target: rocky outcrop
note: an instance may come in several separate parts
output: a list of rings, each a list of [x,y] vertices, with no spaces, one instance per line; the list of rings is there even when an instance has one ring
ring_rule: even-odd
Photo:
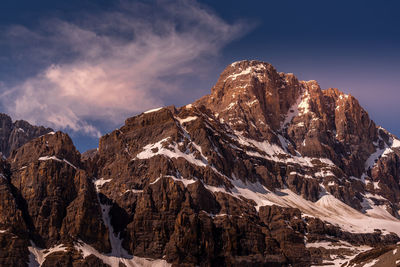
[[[24,266],[27,262],[32,261],[32,257],[28,258],[28,245],[34,249],[55,247],[60,244],[71,245],[75,242],[82,241],[90,245],[99,251],[104,253],[112,251],[109,239],[109,232],[103,221],[100,203],[92,180],[83,169],[79,153],[75,148],[70,138],[64,133],[58,132],[44,135],[29,142],[13,152],[7,162],[2,162],[2,178],[0,182],[1,197],[0,220],[0,235],[15,236],[12,243],[0,243],[11,253],[7,256],[0,255],[0,263],[10,263],[10,266]],[[79,256],[75,257],[77,261],[83,260],[81,255],[77,252]]]
[[[74,183],[74,178],[77,168],[74,164],[79,164],[79,154],[74,148],[71,140],[64,134],[60,132],[53,134],[49,134],[33,140],[14,152],[10,158],[12,173],[11,182],[16,188],[26,202],[28,211],[34,227],[35,234],[39,238],[34,242],[41,245],[52,246],[61,238],[60,233],[63,218],[68,204],[72,202],[77,193]]]
[[[68,241],[81,240],[91,245],[98,250],[107,252],[111,251],[111,247],[108,230],[105,226],[102,217],[102,213],[95,188],[92,181],[83,170],[79,170],[74,176],[74,180],[76,191],[76,196],[74,200],[70,202],[66,209],[66,214],[63,220],[60,233],[62,237]]]
[[[0,240],[0,266],[23,266],[28,260],[29,251],[28,250],[28,227],[25,222],[16,191],[10,183],[9,181],[10,177],[10,172],[8,164],[4,160],[0,160]]]
[[[11,231],[9,232],[23,233],[27,231],[27,228],[23,219],[23,215],[20,209],[19,209],[15,190],[12,185],[9,181],[10,177],[10,172],[8,164],[4,160],[0,160],[0,189],[2,193],[0,197],[1,198],[0,203],[3,203],[0,207],[0,229],[4,232]]]
[[[11,152],[22,146],[22,145],[35,138],[50,132],[53,131],[51,128],[46,128],[42,126],[33,126],[27,122],[23,120],[18,120],[13,123],[9,116],[5,114],[0,114],[0,151],[5,157],[9,156]]]
[[[273,66],[267,63],[258,61],[242,61],[232,64],[226,68],[213,88],[212,93],[195,102],[195,106],[204,106],[212,112],[220,122],[229,124],[232,129],[241,132],[246,136],[256,140],[266,140],[283,146],[279,134],[286,138],[288,145],[300,152],[302,156],[329,158],[350,176],[360,177],[364,171],[364,163],[375,150],[374,142],[378,140],[378,129],[365,111],[354,97],[345,94],[335,89],[322,90],[316,81],[300,81],[292,74],[278,73]]]

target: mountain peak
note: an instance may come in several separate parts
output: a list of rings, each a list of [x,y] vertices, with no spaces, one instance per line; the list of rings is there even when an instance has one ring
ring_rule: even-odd
[[[338,254],[353,257],[360,253],[360,246],[370,246],[395,245],[400,239],[400,186],[400,141],[384,129],[377,127],[355,98],[334,88],[322,89],[316,80],[300,81],[292,74],[278,73],[272,65],[259,61],[240,61],[227,66],[210,94],[193,103],[180,108],[173,106],[153,109],[126,120],[124,126],[100,138],[99,149],[81,156],[68,136],[60,132],[43,135],[28,142],[11,154],[7,161],[0,160],[0,239],[0,248],[13,256],[0,257],[0,266],[23,266],[30,259],[44,261],[43,266],[53,266],[60,260],[95,266],[129,264],[187,266],[207,265],[306,266],[343,262],[343,258],[334,259]],[[3,116],[2,124],[11,127],[11,118]],[[15,127],[27,127],[24,122],[14,122]],[[18,240],[15,246],[6,241]]]
[[[244,60],[235,62],[227,66],[221,74],[219,79],[216,84],[212,89],[212,91],[220,89],[227,89],[248,85],[246,84],[250,82],[254,79],[257,79],[258,81],[263,82],[266,76],[270,76],[269,74],[273,73],[277,75],[276,71],[272,65],[266,62],[259,61],[253,60]]]
[[[237,61],[227,66],[212,89],[211,94],[204,96],[193,104],[198,107],[203,106],[213,114],[220,123],[226,123],[235,131],[249,138],[260,141],[266,141],[284,146],[284,142],[291,145],[299,153],[304,156],[328,158],[348,171],[349,175],[360,176],[364,170],[362,164],[375,149],[374,143],[378,137],[378,132],[374,123],[355,98],[333,88],[322,90],[316,80],[299,81],[295,75],[279,72],[269,63],[254,60],[248,61]]]
[[[34,126],[26,121],[22,120],[12,121],[11,117],[6,114],[0,113],[0,153],[7,157],[11,154],[11,152],[17,149],[30,140],[50,132],[53,131],[51,128],[46,128],[42,126]]]
[[[264,62],[252,60],[253,61],[239,61],[231,64],[225,68],[210,94],[194,103],[198,106],[203,105],[212,111],[220,121],[229,123],[235,130],[240,131],[248,128],[253,137],[261,137],[270,139],[273,131],[279,130],[286,114],[302,93],[304,91],[304,87],[293,74],[278,73],[271,64]]]

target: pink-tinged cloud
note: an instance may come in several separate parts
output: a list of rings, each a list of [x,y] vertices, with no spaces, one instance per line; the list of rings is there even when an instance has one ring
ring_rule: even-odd
[[[123,121],[127,115],[163,105],[163,98],[172,94],[178,94],[181,89],[174,83],[166,82],[165,77],[179,77],[200,72],[205,69],[202,58],[212,55],[217,55],[221,48],[234,39],[239,37],[248,29],[243,23],[229,24],[193,1],[179,1],[177,2],[161,2],[155,7],[140,6],[140,10],[161,9],[159,16],[146,14],[138,15],[138,7],[126,3],[121,5],[121,10],[94,16],[88,14],[83,23],[75,23],[53,20],[42,25],[46,33],[42,29],[34,31],[20,26],[11,28],[8,33],[15,38],[19,35],[28,35],[48,42],[55,48],[54,52],[62,54],[65,47],[74,55],[55,64],[50,61],[47,67],[34,77],[30,77],[11,88],[2,96],[2,101],[8,112],[16,118],[22,118],[36,124],[42,124],[61,129],[68,129],[96,136],[100,135],[98,129],[89,122],[94,121],[110,122],[115,124]]]

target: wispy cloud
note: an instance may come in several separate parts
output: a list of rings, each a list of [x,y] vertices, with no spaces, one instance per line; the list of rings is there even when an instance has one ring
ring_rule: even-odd
[[[35,30],[19,26],[10,27],[5,38],[17,42],[22,40],[32,44],[31,49],[35,52],[33,56],[45,58],[47,65],[38,74],[6,89],[1,98],[7,112],[17,118],[22,118],[37,124],[42,124],[98,136],[100,131],[89,121],[102,121],[116,124],[123,121],[127,115],[165,104],[163,99],[172,94],[179,94],[181,89],[171,80],[178,79],[204,69],[204,58],[217,55],[226,44],[243,35],[249,28],[243,23],[229,24],[208,9],[193,1],[161,1],[153,5],[122,2],[117,10],[99,14],[87,14],[78,21],[48,20]]]

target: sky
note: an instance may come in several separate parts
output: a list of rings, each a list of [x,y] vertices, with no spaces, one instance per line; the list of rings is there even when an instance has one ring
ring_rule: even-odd
[[[292,0],[272,1],[179,0],[175,1],[83,0],[39,0],[2,0],[0,6],[0,111],[9,114],[15,119],[24,119],[36,125],[43,125],[67,132],[81,152],[97,147],[99,137],[121,126],[126,118],[156,107],[170,105],[181,106],[191,102],[208,93],[222,71],[227,65],[237,60],[252,59],[269,62],[280,71],[293,73],[301,80],[317,80],[322,88],[337,88],[356,97],[376,123],[400,137],[400,126],[398,122],[400,89],[400,2],[359,0],[347,1],[296,1]]]

